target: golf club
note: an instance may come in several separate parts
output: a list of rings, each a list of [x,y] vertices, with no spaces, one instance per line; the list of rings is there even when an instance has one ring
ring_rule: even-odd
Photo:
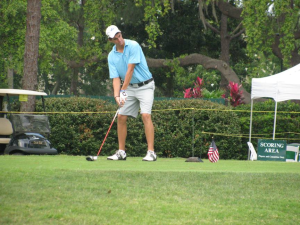
[[[119,110],[117,110],[115,115],[106,134],[106,135],[101,145],[97,154],[97,156],[90,156],[86,157],[86,160],[89,161],[96,161],[98,156],[100,153],[104,143],[113,124],[115,120],[115,119],[117,116],[119,112],[120,108],[117,109]]]

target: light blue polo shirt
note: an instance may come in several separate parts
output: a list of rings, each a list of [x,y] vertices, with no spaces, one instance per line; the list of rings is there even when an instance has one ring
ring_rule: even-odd
[[[123,53],[117,52],[116,50],[116,46],[114,45],[111,51],[108,56],[109,73],[111,79],[120,77],[124,82],[126,73],[128,68],[128,64],[135,64],[133,75],[130,83],[139,83],[150,79],[152,76],[151,72],[150,72],[143,52],[140,46],[137,42],[132,40],[125,39],[125,45]]]

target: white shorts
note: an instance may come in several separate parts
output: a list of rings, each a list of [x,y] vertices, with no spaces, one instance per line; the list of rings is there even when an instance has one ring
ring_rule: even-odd
[[[141,109],[141,114],[145,113],[150,114],[151,114],[154,97],[155,83],[154,81],[140,87],[133,87],[129,85],[126,90],[126,91],[128,95],[127,99],[123,107],[120,108],[119,114],[122,115],[130,116],[135,118],[139,115],[138,114],[139,109]]]

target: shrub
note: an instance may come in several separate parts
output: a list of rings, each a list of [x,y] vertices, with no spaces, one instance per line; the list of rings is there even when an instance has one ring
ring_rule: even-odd
[[[201,155],[205,159],[211,142],[212,134],[204,134],[201,132],[216,133],[224,133],[228,134],[240,132],[239,121],[235,113],[228,111],[224,112],[223,110],[227,109],[225,106],[202,100],[195,99],[193,100],[163,101],[155,103],[154,109],[170,109],[170,111],[154,111],[153,116],[156,127],[156,143],[159,142],[158,148],[159,147],[164,156],[184,157],[188,157],[192,155],[192,146],[193,138],[192,131],[194,122],[195,138],[194,146],[195,156]],[[240,147],[241,145],[239,138],[232,138],[228,139],[227,137],[215,136],[214,138],[220,151],[220,157],[223,159],[227,159],[232,158],[241,159],[243,154]]]
[[[275,138],[279,140],[285,140],[289,143],[300,143],[300,138],[298,133],[300,126],[300,119],[299,114],[294,112],[300,112],[300,105],[290,101],[285,102],[279,102],[277,106],[276,130],[276,134]],[[256,149],[258,140],[259,139],[272,139],[273,135],[273,131],[275,108],[275,102],[272,100],[267,100],[267,101],[258,103],[254,103],[253,107],[252,130],[252,137],[251,141]],[[245,112],[237,112],[240,119],[240,123],[243,134],[249,134],[250,119],[250,115],[251,105],[250,104],[246,105],[242,105],[233,109],[241,110],[245,110]],[[246,144],[249,139],[246,135],[246,137],[242,139],[243,148],[247,148]]]
[[[239,120],[235,112],[229,111],[224,111],[226,107],[222,105],[197,99],[190,100],[167,100],[154,102],[152,117],[155,128],[155,150],[160,157],[188,157],[192,156],[193,144],[193,123],[194,125],[194,156],[201,156],[207,159],[207,153],[211,140],[212,135],[202,133],[203,131],[211,133],[234,134],[241,132]],[[117,108],[116,105],[103,100],[97,99],[70,97],[72,98],[46,98],[46,112],[59,112],[48,115],[51,127],[51,133],[50,140],[60,153],[75,155],[96,155],[101,144],[109,127]],[[128,118],[128,133],[126,147],[128,156],[144,156],[147,146],[144,131],[144,127],[140,116],[136,119]],[[247,149],[241,149],[241,139],[237,137],[215,136],[214,139],[219,150],[221,159],[246,159]],[[102,149],[101,155],[109,155],[118,149],[117,127],[115,122]],[[42,111],[42,105],[40,99],[37,103],[37,111]],[[73,112],[83,112],[81,113],[71,113]],[[98,112],[93,114],[89,112]]]
[[[74,155],[96,155],[104,137],[111,123],[111,121],[116,111],[116,106],[103,100],[78,97],[72,97],[68,98],[46,98],[46,112],[54,112],[49,114],[49,120],[51,127],[51,132],[50,141],[60,153]],[[107,146],[108,150],[113,143],[117,143],[116,130],[116,124],[114,124],[107,139],[103,151]],[[43,111],[41,101],[37,101],[36,111]],[[76,113],[81,112],[83,113]]]

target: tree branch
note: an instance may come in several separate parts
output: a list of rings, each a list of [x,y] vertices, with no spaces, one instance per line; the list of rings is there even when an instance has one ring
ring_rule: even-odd
[[[231,18],[233,18],[239,20],[243,20],[243,17],[242,19],[241,14],[243,10],[242,8],[238,8],[234,6],[233,6],[227,2],[226,2],[222,0],[218,0],[216,3],[216,4],[221,12]]]
[[[239,24],[232,33],[234,35],[239,29],[242,25],[242,22],[239,23]]]
[[[185,66],[198,64],[202,65],[205,69],[214,69],[220,71],[222,75],[228,82],[231,81],[236,83],[240,83],[240,81],[237,75],[236,74],[224,61],[216,59],[211,58],[204,55],[194,53],[183,58],[179,58],[179,65],[181,66]],[[172,60],[171,60],[147,58],[148,67],[153,68],[168,67],[168,63],[174,61]],[[250,94],[242,87],[241,89],[243,90],[244,98],[245,103],[250,103],[250,98],[251,100]]]
[[[232,36],[231,35],[231,39],[233,39],[239,36],[246,31],[245,30],[244,28],[237,33]]]
[[[294,31],[294,35],[295,39],[300,39],[300,30],[299,30],[295,32]]]
[[[216,28],[214,27],[209,23],[205,20],[205,23],[207,27],[211,29],[211,30],[217,34],[220,34],[220,31]]]

